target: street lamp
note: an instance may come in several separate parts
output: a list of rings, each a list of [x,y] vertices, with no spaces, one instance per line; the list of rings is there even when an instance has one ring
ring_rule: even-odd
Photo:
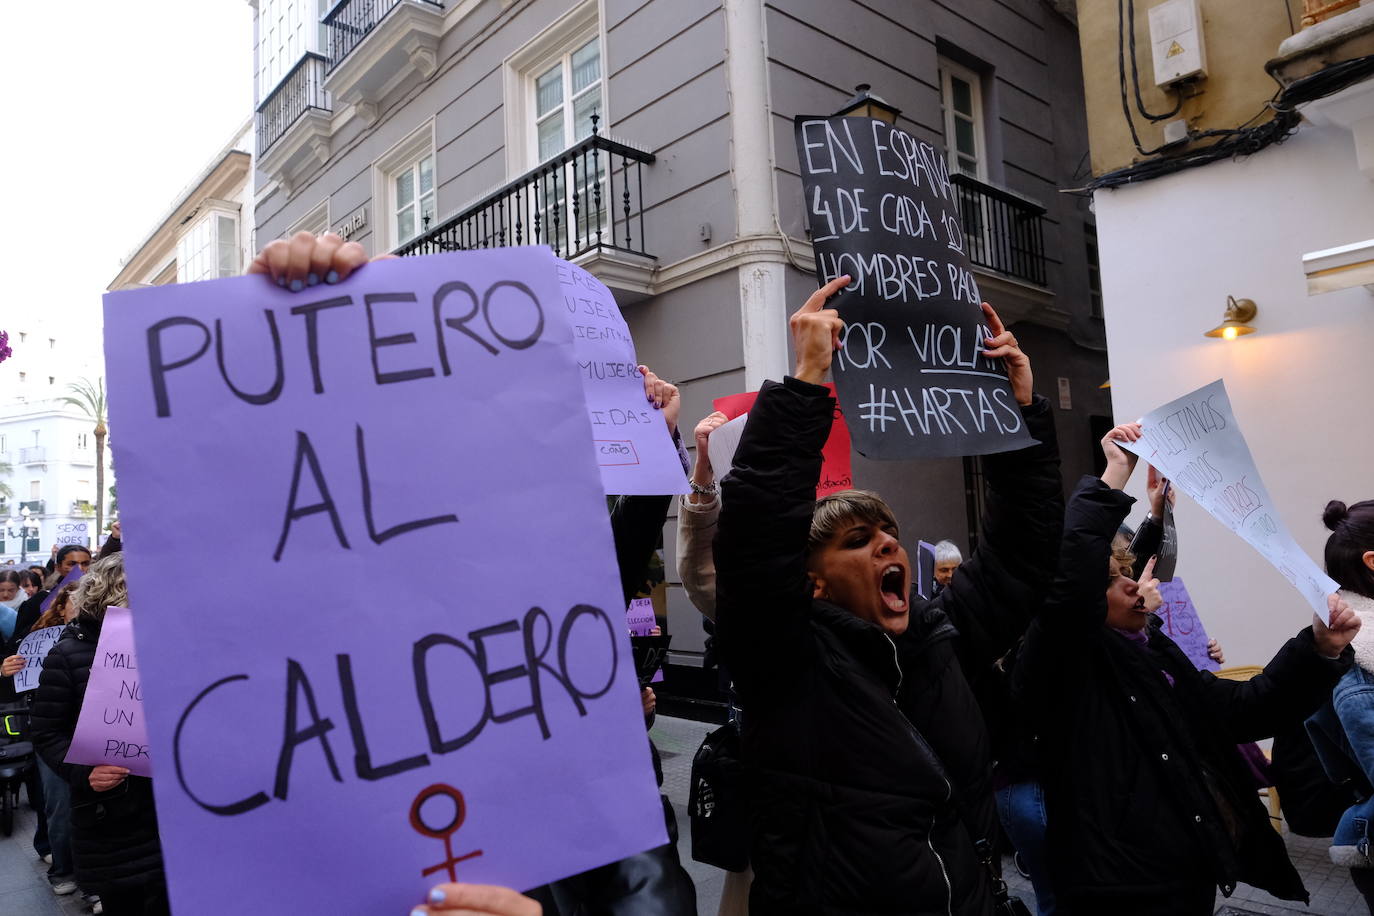
[[[30,521],[31,510],[26,506],[22,506],[20,512],[20,517],[10,518],[7,530],[7,536],[11,538],[18,536],[21,541],[21,566],[27,563],[27,541],[32,536],[36,537],[39,530],[39,525],[37,521]],[[18,531],[14,530],[17,522]]]
[[[873,118],[893,125],[901,110],[870,93],[871,84],[862,83],[856,86],[856,93],[834,116],[859,116]]]

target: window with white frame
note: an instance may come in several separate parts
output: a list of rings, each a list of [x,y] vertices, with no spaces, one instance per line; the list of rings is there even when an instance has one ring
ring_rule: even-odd
[[[393,207],[392,229],[397,246],[408,242],[434,227],[437,216],[434,165],[434,155],[430,153],[394,172],[391,177],[391,199]]]
[[[88,434],[82,433],[77,435],[77,446],[78,450],[86,450],[88,447]]]
[[[415,239],[437,226],[438,220],[437,191],[439,180],[434,142],[434,127],[431,119],[397,144],[375,162],[373,167],[375,228],[374,250],[380,252],[393,249]]]
[[[237,216],[218,211],[210,211],[189,228],[177,242],[177,282],[182,283],[233,276],[240,273]]]
[[[532,79],[535,156],[536,162],[543,162],[592,134],[592,114],[602,119],[599,129],[604,128],[604,98],[599,35],[593,35],[539,69]]]
[[[981,77],[977,72],[944,58],[939,58],[939,66],[946,147],[951,171],[985,181],[987,177],[986,149]]]

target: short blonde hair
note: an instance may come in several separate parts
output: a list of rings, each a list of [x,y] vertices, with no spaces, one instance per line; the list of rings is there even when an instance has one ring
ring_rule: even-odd
[[[128,601],[122,552],[116,552],[91,563],[86,573],[79,579],[77,588],[71,599],[76,608],[78,619],[96,623],[102,622],[106,607],[112,606],[127,607]]]
[[[856,519],[863,522],[897,530],[898,526],[892,510],[878,494],[867,490],[849,489],[830,494],[817,501],[813,514],[808,543],[808,551],[814,551],[828,544],[847,524]]]
[[[1111,554],[1111,567],[1113,574],[1120,574],[1134,577],[1134,565],[1136,561],[1136,556],[1128,550],[1114,547]],[[1124,572],[1120,571],[1124,568]]]

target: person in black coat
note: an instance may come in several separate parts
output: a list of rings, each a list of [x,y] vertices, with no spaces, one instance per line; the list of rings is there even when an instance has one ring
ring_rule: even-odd
[[[743,711],[742,745],[751,802],[751,861],[756,873],[749,903],[752,913],[992,913],[991,884],[974,846],[978,825],[965,818],[960,786],[987,765],[986,737],[958,656],[969,650],[980,657],[1019,635],[1012,618],[1030,609],[1011,583],[1018,562],[992,552],[934,602],[921,602],[913,595],[911,569],[890,509],[875,494],[848,490],[816,504],[822,447],[831,425],[835,402],[822,385],[843,322],[824,302],[849,282],[844,276],[818,290],[791,319],[798,366],[796,376],[763,385],[725,481],[715,551],[718,646],[735,679]],[[1046,407],[1031,404],[1029,364],[991,312],[990,355],[1007,359],[1023,411],[1049,439],[1046,451],[1014,458],[1038,469],[1023,482],[1033,491],[1010,499],[999,512],[1057,498],[1058,482],[1039,477],[1055,464]],[[1010,548],[1011,524],[992,541]],[[920,716],[941,746],[912,722]]]
[[[1044,607],[1030,627],[1012,671],[1013,692],[1030,719],[1048,806],[1048,846],[1057,913],[1126,916],[1200,916],[1212,913],[1217,887],[1228,897],[1240,880],[1291,901],[1309,897],[1260,801],[1236,744],[1263,738],[1299,722],[1321,705],[1350,663],[1349,644],[1360,624],[1350,609],[1332,595],[1330,627],[1318,620],[1287,642],[1261,674],[1247,682],[1224,680],[1198,670],[1150,618],[1161,602],[1150,562],[1138,582],[1132,577],[1132,556],[1112,553],[1111,541],[1134,500],[1121,491],[1136,461],[1115,443],[1139,439],[1138,423],[1115,428],[1102,442],[1109,462],[1102,478],[1084,477],[1068,504],[1057,576]]]
[[[30,718],[33,741],[44,762],[71,786],[72,845],[78,884],[100,896],[105,916],[161,916],[169,911],[151,779],[130,775],[126,768],[102,765],[95,767],[65,763],[86,689],[107,606],[128,606],[122,554],[117,553],[91,564],[72,599],[79,611],[46,657]]]

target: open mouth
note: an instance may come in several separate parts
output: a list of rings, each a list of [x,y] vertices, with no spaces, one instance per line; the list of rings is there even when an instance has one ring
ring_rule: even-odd
[[[908,597],[905,569],[897,564],[892,564],[884,569],[880,581],[880,589],[884,603],[891,612],[903,612],[907,611]]]

